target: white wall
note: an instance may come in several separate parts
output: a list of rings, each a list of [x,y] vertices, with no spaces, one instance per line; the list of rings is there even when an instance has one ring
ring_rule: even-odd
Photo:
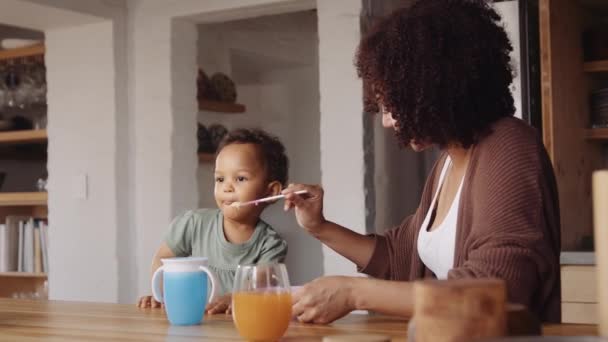
[[[185,70],[193,70],[195,66],[185,64],[169,69],[171,52],[165,48],[171,35],[170,25],[166,21],[168,17],[182,16],[199,21],[231,20],[274,13],[278,11],[288,12],[309,9],[313,1],[242,1],[228,3],[221,1],[148,1],[128,2],[135,16],[135,100],[135,118],[142,116],[141,123],[136,119],[137,130],[148,127],[150,136],[156,136],[155,142],[149,139],[148,143],[155,146],[154,153],[147,145],[137,142],[137,155],[140,160],[136,162],[137,182],[142,183],[138,174],[144,170],[155,173],[154,181],[155,192],[142,186],[136,190],[136,206],[139,249],[137,253],[139,269],[148,267],[150,258],[171,217],[178,208],[174,205],[154,196],[159,193],[172,193],[173,189],[164,180],[169,172],[160,167],[171,160],[172,153],[186,153],[186,149],[174,152],[166,143],[166,129],[160,132],[159,127],[172,127],[165,116],[173,110],[165,104],[170,102],[168,94],[193,83],[180,84],[163,82],[176,67]],[[359,40],[359,2],[343,0],[318,2],[320,99],[321,123],[320,128],[322,182],[327,189],[326,216],[361,232],[365,232],[365,195],[363,187],[363,171],[361,83],[357,78],[352,62],[354,52]],[[332,274],[355,274],[354,265],[324,248],[324,272]],[[139,274],[139,287],[142,291],[148,288],[148,275]],[[189,161],[184,163],[176,159],[169,168],[191,167]],[[153,89],[146,92],[139,90],[142,83]],[[338,135],[342,138],[342,143],[336,145],[335,140]],[[190,149],[193,154],[197,147],[193,144]],[[188,132],[177,132],[174,134],[191,134]]]
[[[49,120],[48,127],[49,140],[48,157],[49,185],[50,263],[49,284],[51,298],[77,300],[115,302],[118,298],[118,278],[117,241],[118,227],[116,201],[116,122],[114,114],[116,110],[112,23],[108,21],[99,23],[46,31],[47,43],[46,61],[49,67],[47,72]],[[88,189],[88,198],[77,198],[76,194],[83,185]],[[88,176],[88,185],[74,183],[82,175]]]
[[[47,58],[49,85],[49,218],[51,226],[50,243],[50,296],[54,299],[133,302],[137,295],[149,292],[149,267],[151,258],[171,218],[178,212],[197,205],[195,118],[196,37],[195,22],[213,22],[308,10],[315,7],[314,0],[241,0],[228,2],[220,0],[111,0],[55,0],[5,0],[0,3],[0,22],[44,31],[47,36]],[[359,1],[319,1],[319,66],[321,129],[313,141],[320,141],[320,156],[312,163],[320,163],[327,194],[327,217],[364,232],[365,216],[363,181],[361,85],[352,66],[353,53],[359,38]],[[268,126],[271,131],[291,132],[288,148],[300,154],[306,148],[299,143],[311,138],[303,135],[292,139],[294,127],[310,130],[315,123],[302,114],[295,121]],[[274,74],[260,80],[267,84],[258,94],[294,94],[294,84],[277,84],[285,75]],[[352,265],[324,249],[324,273],[355,273]],[[307,111],[303,104],[317,101],[318,94],[308,93],[289,102],[276,103],[275,113]],[[308,172],[304,164],[293,163],[293,178],[313,183],[319,176]],[[289,71],[306,82],[315,83],[313,69],[302,66]],[[86,200],[75,197],[83,186],[89,191]],[[88,184],[75,184],[80,175],[87,175]],[[285,228],[288,239],[299,239],[289,228]],[[252,96],[250,90],[242,89],[243,97]],[[298,247],[292,247],[292,252],[305,253]],[[341,137],[341,144],[334,143],[337,136]],[[322,255],[308,250],[309,255]],[[285,217],[285,227],[291,224]]]
[[[210,112],[199,112],[199,121],[207,126],[213,123],[220,123],[230,129],[241,127],[258,127],[278,136],[286,147],[290,162],[290,181],[316,184],[321,182],[320,174],[318,61],[317,54],[318,46],[316,14],[310,11],[262,17],[218,24],[199,26],[199,65],[210,74],[219,71],[228,73],[237,82],[238,102],[248,106],[245,114],[221,114]],[[266,210],[262,217],[279,231],[289,244],[287,263],[292,283],[299,284],[323,274],[321,245],[298,228],[292,213],[285,213],[279,203]],[[216,207],[213,195],[213,163],[200,164],[198,174],[200,207]]]
[[[366,233],[364,175],[363,148],[363,126],[362,83],[358,78],[352,62],[355,51],[360,39],[360,18],[361,2],[348,0],[318,1],[319,41],[319,61],[321,108],[321,160],[322,182],[325,189],[325,213],[327,218],[361,233]],[[326,274],[357,274],[354,265],[324,246],[324,269]]]
[[[0,4],[2,11],[0,11],[0,22],[4,24],[43,31],[53,29],[90,24],[96,22],[101,22],[111,17],[115,10],[106,6],[110,3],[124,3],[124,0],[112,0],[108,1],[98,0],[93,0],[85,2],[76,0],[2,0]]]
[[[134,165],[135,171],[135,203],[134,210],[137,241],[135,245],[138,271],[137,277],[138,293],[149,293],[149,270],[152,257],[166,228],[167,224],[172,216],[172,184],[171,171],[173,167],[173,148],[172,144],[173,124],[171,62],[172,49],[171,40],[171,21],[166,17],[157,18],[140,15],[136,12],[133,18],[133,29],[130,48],[133,54],[132,85],[134,89],[132,93],[135,143]],[[180,153],[184,158],[184,169],[191,164],[189,152],[193,148],[186,148]],[[182,132],[187,135],[192,132]],[[188,117],[191,113],[185,113]],[[194,166],[190,169],[194,172]]]
[[[513,50],[511,53],[511,61],[515,74],[513,81],[510,88],[514,99],[515,108],[516,108],[515,116],[522,119],[522,105],[521,101],[522,97],[521,88],[521,78],[520,74],[521,66],[520,55],[521,51],[520,42],[519,19],[519,12],[518,1],[512,0],[494,3],[493,5],[499,15],[501,15],[503,24],[510,40],[513,46]]]
[[[50,265],[49,282],[51,299],[118,302],[132,282],[118,275],[135,273],[129,261],[133,259],[132,249],[124,248],[123,241],[129,241],[129,209],[128,192],[125,185],[129,170],[123,167],[126,155],[121,153],[126,149],[126,63],[125,24],[126,8],[123,0],[94,0],[85,2],[70,0],[8,0],[0,2],[0,22],[43,31],[46,36],[46,56],[48,91],[48,122],[49,144],[48,148],[50,245],[49,249]]]
[[[136,235],[137,289],[138,293],[149,293],[149,267],[151,259],[172,217],[182,210],[197,206],[198,188],[193,185],[197,164],[196,158],[195,121],[196,109],[195,94],[196,60],[196,36],[193,22],[231,20],[260,15],[309,9],[314,2],[307,0],[242,0],[229,2],[216,0],[196,1],[135,0],[128,2],[130,21],[130,49],[133,53],[131,60],[133,71],[131,79],[132,106],[135,131],[135,193],[134,204]]]

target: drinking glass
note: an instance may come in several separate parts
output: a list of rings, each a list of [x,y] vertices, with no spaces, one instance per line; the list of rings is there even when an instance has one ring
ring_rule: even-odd
[[[17,107],[16,94],[16,90],[20,83],[20,80],[15,62],[15,60],[10,59],[7,63],[6,68],[3,74],[3,78],[6,89],[6,106],[10,108]]]
[[[33,81],[33,85],[30,102],[34,105],[42,105],[46,104],[46,94],[47,90],[46,79],[46,71],[44,63],[44,60],[42,56],[35,56],[29,66],[28,73]]]
[[[32,65],[31,61],[27,58],[21,58],[17,66],[16,71],[19,76],[20,81],[18,85],[15,90],[15,101],[18,108],[23,109],[28,108],[32,103],[32,95],[35,87],[34,80],[31,75],[30,72]]]
[[[269,264],[247,265],[239,265],[236,272],[232,297],[232,308],[233,320],[240,335],[248,341],[277,341],[283,336],[290,322],[292,313],[292,300],[287,271],[284,264],[273,263]]]

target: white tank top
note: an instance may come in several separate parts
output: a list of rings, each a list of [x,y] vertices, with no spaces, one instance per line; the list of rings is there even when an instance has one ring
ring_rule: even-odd
[[[455,249],[455,242],[458,211],[463,180],[461,180],[458,190],[445,218],[441,224],[437,226],[434,230],[429,232],[429,223],[433,212],[436,207],[438,194],[443,185],[447,171],[451,163],[449,155],[445,161],[435,193],[431,204],[420,229],[417,244],[418,253],[421,260],[435,275],[439,279],[447,279],[448,271],[453,268]]]

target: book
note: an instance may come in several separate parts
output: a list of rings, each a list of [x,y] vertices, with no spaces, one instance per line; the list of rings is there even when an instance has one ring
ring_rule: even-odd
[[[24,238],[23,242],[24,242],[23,252],[24,256],[23,257],[24,265],[23,269],[24,272],[33,273],[34,271],[34,234],[33,225],[31,221],[23,222],[24,230]]]
[[[22,254],[21,253],[20,246],[22,246],[22,236],[19,225],[20,217],[8,215],[5,219],[5,224],[8,230],[16,232],[17,236],[17,240],[13,252],[14,253],[12,257],[17,261],[16,265],[12,266],[12,271],[20,271],[20,267]]]
[[[41,240],[42,262],[42,271],[46,273],[50,272],[49,271],[48,260],[48,226],[45,221],[39,221],[40,232]]]
[[[18,259],[18,272],[24,272],[24,237],[25,233],[24,226],[24,222],[20,220],[21,221],[18,221],[19,230],[19,234]]]
[[[41,240],[40,229],[37,225],[33,227],[34,235],[34,272],[37,273],[41,273],[42,271],[42,261],[41,244]]]

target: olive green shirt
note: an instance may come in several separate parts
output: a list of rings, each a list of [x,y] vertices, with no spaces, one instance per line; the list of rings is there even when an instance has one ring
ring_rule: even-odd
[[[234,244],[226,240],[223,229],[223,215],[220,209],[199,209],[185,212],[174,219],[165,237],[165,242],[175,255],[179,257],[195,256],[209,258],[209,269],[215,274],[218,281],[216,295],[221,295],[232,291],[236,269],[239,264],[253,264],[267,262],[283,262],[287,253],[287,244],[275,230],[264,221],[259,220],[254,232],[248,241],[242,244]]]

